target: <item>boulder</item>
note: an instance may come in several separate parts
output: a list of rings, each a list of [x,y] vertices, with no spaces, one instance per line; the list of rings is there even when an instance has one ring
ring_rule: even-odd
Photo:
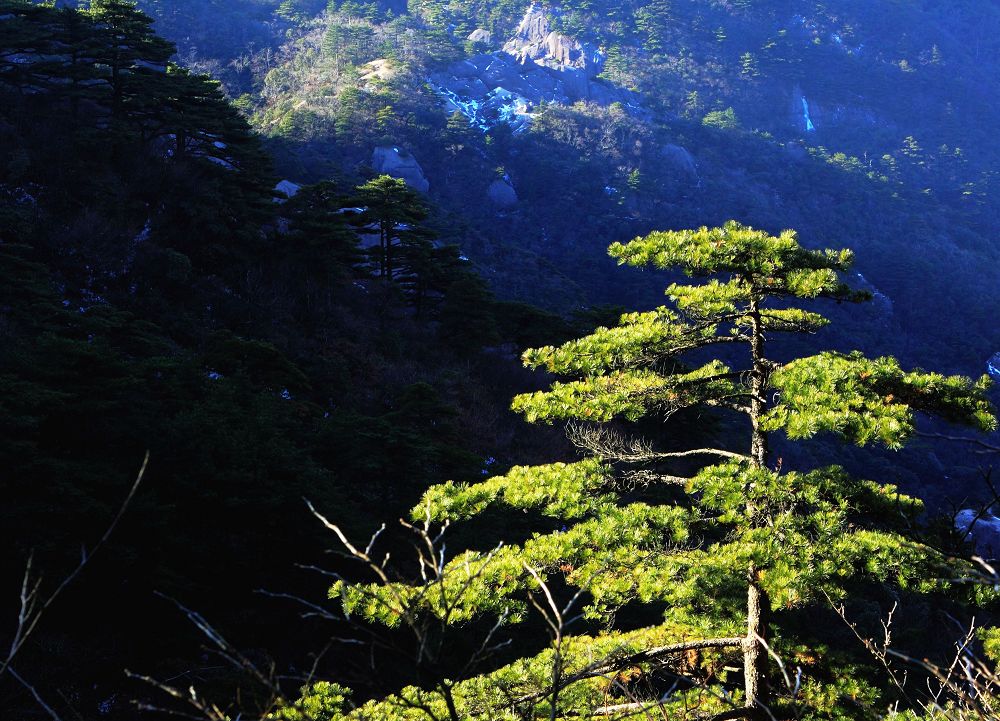
[[[491,32],[481,28],[477,28],[467,38],[470,42],[487,46],[491,46],[493,41]]]
[[[508,53],[520,59],[528,59],[533,60],[542,56],[541,48],[546,37],[552,32],[546,14],[537,5],[531,4],[519,24],[513,37],[505,43],[503,50]]]
[[[422,193],[426,193],[429,189],[429,183],[425,176],[421,167],[415,158],[409,153],[394,146],[379,146],[374,149],[372,160],[372,167],[378,174],[387,174],[405,181],[409,187]]]
[[[954,526],[959,533],[967,534],[970,541],[974,544],[976,552],[988,559],[997,558],[1000,553],[1000,519],[988,513],[980,515],[977,511],[970,509],[965,509],[957,513],[954,519]]]
[[[298,192],[300,190],[301,186],[287,179],[282,179],[274,188],[275,191],[285,196],[284,198],[276,196],[275,201],[281,203],[285,202],[285,199],[294,197]]]
[[[695,179],[698,177],[697,167],[694,159],[690,152],[685,148],[681,146],[673,144],[666,144],[660,151],[660,156],[667,165],[676,171]]]
[[[497,179],[491,183],[488,189],[488,195],[491,202],[496,206],[500,208],[508,208],[516,205],[519,199],[515,190],[507,179]]]

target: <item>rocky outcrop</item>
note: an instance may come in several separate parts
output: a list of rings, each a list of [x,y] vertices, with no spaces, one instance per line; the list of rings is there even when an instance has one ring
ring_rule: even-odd
[[[891,123],[868,108],[839,104],[826,104],[815,99],[810,100],[803,92],[801,86],[795,85],[792,90],[788,108],[788,123],[806,135],[825,128],[848,126],[857,128],[890,127]]]
[[[486,46],[492,46],[493,42],[493,38],[492,33],[487,30],[480,28],[476,28],[467,38],[468,41],[474,44],[478,44]]]
[[[954,526],[959,532],[968,536],[967,540],[973,543],[978,554],[989,559],[1000,557],[1000,518],[987,513],[979,513],[971,509],[960,510],[954,519]]]
[[[363,83],[368,84],[378,81],[383,83],[391,80],[399,74],[398,65],[389,59],[381,58],[369,62],[359,67],[360,79]]]
[[[443,99],[449,112],[458,111],[469,119],[470,124],[485,131],[501,123],[509,123],[517,132],[529,123],[535,107],[544,102],[567,103],[583,100],[603,105],[619,102],[630,110],[638,111],[638,94],[603,82],[596,77],[603,68],[604,56],[598,49],[552,30],[548,16],[537,6],[532,6],[526,13],[513,37],[504,44],[502,51],[477,55],[453,64],[444,71],[430,76],[429,83]],[[486,38],[476,30],[476,38]]]
[[[421,167],[413,156],[397,147],[391,146],[379,146],[374,149],[372,160],[372,167],[378,174],[386,174],[404,180],[408,186],[422,193],[427,193],[429,189],[429,183],[425,176]]]
[[[499,208],[508,208],[517,204],[519,199],[514,188],[507,178],[494,180],[488,188],[488,196],[491,202]]]
[[[604,56],[596,47],[583,44],[572,38],[552,30],[548,15],[539,7],[533,4],[525,14],[514,35],[503,47],[503,51],[513,57],[518,63],[525,64],[529,62],[559,70],[573,69],[583,71],[589,76],[595,76],[601,71],[604,61]]]
[[[673,144],[667,144],[660,151],[660,156],[664,163],[678,174],[685,176],[689,179],[698,180],[698,173],[696,164],[694,158],[688,150],[681,146]]]
[[[989,358],[986,367],[987,371],[990,376],[995,379],[1000,379],[1000,351]]]
[[[296,195],[302,186],[283,178],[274,188],[277,194],[275,198],[275,202],[282,203]]]

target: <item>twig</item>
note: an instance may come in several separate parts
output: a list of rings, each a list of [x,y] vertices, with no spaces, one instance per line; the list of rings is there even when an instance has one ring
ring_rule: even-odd
[[[976,438],[957,436],[939,433],[925,432],[918,431],[914,434],[919,437],[953,441],[973,444],[985,450],[979,452],[984,454],[991,453],[1000,453],[1000,446],[988,443]]]
[[[55,721],[62,721],[61,717],[47,704],[36,689],[8,664],[6,671],[26,689],[30,692],[38,705]]]
[[[36,629],[42,617],[63,592],[80,574],[93,556],[107,541],[119,523],[133,499],[144,477],[150,457],[147,451],[139,471],[127,495],[116,514],[102,536],[89,552],[85,548],[81,549],[81,559],[76,567],[59,583],[51,594],[43,601],[38,601],[42,578],[32,579],[33,557],[29,555],[22,581],[17,627],[6,656],[0,663],[0,675],[10,670],[10,665]]]

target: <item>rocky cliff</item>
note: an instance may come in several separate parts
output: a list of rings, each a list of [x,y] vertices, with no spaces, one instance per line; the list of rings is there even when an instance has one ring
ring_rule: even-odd
[[[640,107],[637,93],[614,86],[599,78],[605,59],[600,49],[554,31],[547,12],[536,5],[531,5],[514,33],[499,50],[474,56],[452,64],[443,72],[432,75],[429,79],[431,85],[442,98],[449,112],[458,111],[467,117],[472,125],[484,131],[505,122],[518,131],[526,127],[534,110],[543,102],[571,103],[583,101],[604,105],[619,102],[636,112]],[[477,44],[490,44],[492,35],[481,29],[473,32],[468,39]]]

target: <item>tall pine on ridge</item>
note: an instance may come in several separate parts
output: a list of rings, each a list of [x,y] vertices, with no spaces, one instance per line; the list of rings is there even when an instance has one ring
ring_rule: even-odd
[[[554,643],[547,649],[484,674],[440,680],[431,688],[406,687],[393,696],[348,711],[336,686],[338,716],[356,719],[616,717],[652,711],[709,718],[851,718],[880,704],[877,690],[849,665],[823,664],[816,640],[784,629],[788,613],[845,597],[847,585],[872,580],[921,592],[942,587],[947,558],[907,536],[923,505],[878,482],[854,479],[838,467],[786,472],[768,453],[769,434],[782,430],[792,440],[832,431],[851,443],[901,447],[913,432],[916,411],[982,430],[995,428],[986,381],[901,369],[894,359],[828,352],[779,364],[767,352],[774,334],[813,332],[828,323],[822,315],[790,305],[797,299],[865,300],[838,279],[853,259],[849,251],[812,251],[801,248],[793,231],[772,235],[732,222],[721,228],[657,233],[609,249],[621,264],[677,269],[703,281],[667,289],[675,307],[623,315],[619,324],[565,344],[526,351],[524,363],[562,377],[546,391],[518,396],[512,406],[533,422],[573,421],[572,437],[591,454],[579,462],[518,468],[475,485],[447,483],[429,489],[412,518],[451,523],[476,518],[492,506],[536,512],[549,520],[527,540],[486,551],[466,550],[424,572],[425,582],[336,583],[331,590],[348,615],[394,627],[434,617],[459,630],[479,617],[494,615],[509,623],[526,618],[531,598],[551,622]],[[616,419],[637,420],[700,406],[727,408],[749,418],[749,432],[736,447],[657,451],[650,440],[633,441],[605,425]],[[744,349],[745,364],[735,369],[717,358],[692,369],[684,360],[693,351],[717,346]],[[615,623],[644,607],[662,610],[663,623],[618,631]],[[562,620],[572,612],[591,623],[586,633],[571,635]],[[717,460],[686,477],[676,468],[694,459]],[[317,686],[298,703],[315,706],[333,687]],[[560,612],[554,597],[573,593],[574,586],[584,592]],[[801,676],[792,683],[785,674],[797,663]],[[682,679],[669,694],[664,678]],[[644,679],[645,692],[627,679]]]

